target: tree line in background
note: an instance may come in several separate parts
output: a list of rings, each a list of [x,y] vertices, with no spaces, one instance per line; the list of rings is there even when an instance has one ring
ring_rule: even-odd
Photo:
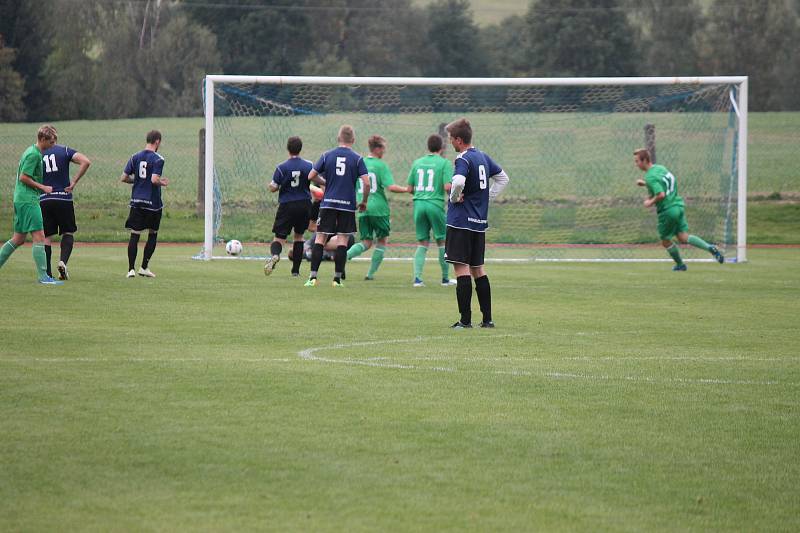
[[[206,73],[289,75],[489,77],[750,75],[750,109],[755,110],[800,109],[800,94],[793,81],[800,76],[800,0],[565,0],[532,0],[524,16],[512,16],[495,25],[483,25],[470,8],[470,0],[435,0],[421,7],[409,0],[382,3],[369,0],[48,0],[0,0],[0,121],[31,121],[201,115],[201,81]]]

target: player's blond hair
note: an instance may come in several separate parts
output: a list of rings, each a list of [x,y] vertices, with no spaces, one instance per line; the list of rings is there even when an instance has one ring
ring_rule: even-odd
[[[635,150],[633,154],[641,161],[648,162],[652,162],[651,156],[649,151],[648,150],[644,148],[640,148],[640,149]]]
[[[45,124],[40,127],[37,132],[37,140],[57,140],[57,131],[55,127],[49,124]]]
[[[337,138],[340,143],[353,145],[355,142],[355,133],[353,127],[349,125],[342,125],[339,130]]]
[[[373,151],[378,148],[385,147],[386,145],[386,139],[379,135],[372,135],[368,140],[368,146],[370,151]]]

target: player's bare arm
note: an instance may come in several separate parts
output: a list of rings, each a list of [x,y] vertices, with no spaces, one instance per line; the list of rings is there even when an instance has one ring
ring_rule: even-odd
[[[308,180],[318,185],[325,186],[326,182],[325,178],[318,173],[314,168],[309,173]]]
[[[134,182],[133,176],[128,175],[126,174],[122,174],[120,178],[120,181],[124,183],[133,184]]]
[[[26,174],[21,174],[19,180],[21,182],[27,186],[31,188],[37,189],[47,194],[52,193],[53,189],[51,186],[46,185],[39,183]]]
[[[271,181],[268,186],[269,190],[274,193],[275,191],[276,193],[279,189],[279,185],[278,185],[273,181]]]
[[[662,192],[660,192],[656,195],[652,197],[647,198],[644,202],[644,206],[649,208],[650,207],[655,204],[661,201],[666,197],[666,193]]]
[[[168,186],[169,182],[169,179],[156,174],[151,175],[151,181],[154,185],[162,187]]]
[[[646,184],[645,180],[641,179],[637,179],[636,184],[638,186],[642,186],[642,187],[646,185]]]
[[[78,171],[72,179],[69,185],[65,189],[66,192],[71,193],[79,181],[85,174],[91,164],[89,158],[80,152],[76,152],[72,158],[71,163],[79,165]]]
[[[399,193],[406,193],[411,192],[412,188],[409,186],[403,186],[395,184],[393,184],[388,186],[388,190],[392,192]]]
[[[363,174],[360,178],[363,184],[362,202],[358,204],[358,208],[359,212],[364,212],[367,207],[368,198],[370,194],[371,185],[368,174]]]

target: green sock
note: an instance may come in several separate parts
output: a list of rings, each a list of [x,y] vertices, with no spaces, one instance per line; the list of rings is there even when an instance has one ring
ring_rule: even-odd
[[[440,245],[439,249],[439,262],[442,272],[442,279],[449,279],[449,264],[445,260],[445,247]]]
[[[43,243],[34,243],[32,247],[32,254],[34,261],[36,265],[37,273],[40,280],[47,278],[47,266],[46,255]]]
[[[351,259],[360,255],[365,251],[365,246],[360,242],[353,245],[347,252],[347,260],[351,260]]]
[[[668,252],[668,253],[678,265],[684,264],[681,257],[679,247],[675,244],[674,244],[665,250]]]
[[[17,246],[13,244],[12,240],[8,240],[0,249],[0,267],[2,267],[10,256],[17,248]]]
[[[414,257],[414,261],[413,265],[414,271],[414,278],[421,279],[427,252],[427,247],[418,244]]]
[[[706,241],[699,237],[691,234],[688,238],[688,243],[693,246],[704,250],[709,251],[711,247]]]
[[[372,278],[378,269],[383,259],[384,255],[384,248],[381,246],[376,246],[376,247],[372,255],[370,268],[366,276]]]

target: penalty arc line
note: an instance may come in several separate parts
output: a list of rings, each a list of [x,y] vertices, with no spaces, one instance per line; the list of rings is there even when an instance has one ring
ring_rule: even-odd
[[[666,383],[677,383],[707,385],[714,385],[799,386],[800,384],[792,382],[782,382],[774,380],[734,380],[715,378],[658,378],[643,376],[616,376],[553,372],[534,372],[513,369],[489,371],[467,370],[450,367],[428,367],[390,362],[390,358],[383,356],[375,356],[364,359],[339,359],[317,355],[317,352],[357,347],[409,343],[452,338],[452,336],[439,336],[435,337],[418,337],[403,339],[391,339],[350,343],[339,343],[325,346],[306,348],[296,353],[302,360],[334,364],[340,364],[402,370],[419,370],[454,373],[459,372],[519,376],[535,376],[563,380],[624,381],[653,384]],[[555,359],[563,361],[589,360],[591,358],[575,357]],[[655,357],[647,357],[637,358],[629,357],[623,359],[660,360]],[[494,337],[520,337],[525,335],[495,335]],[[736,358],[709,358],[709,360],[732,360]],[[666,360],[675,360],[675,357],[667,357]],[[686,358],[690,360],[698,360],[701,358]],[[772,360],[767,358],[755,360]],[[475,357],[471,360],[481,360]],[[498,357],[490,360],[499,360]],[[611,358],[600,358],[606,360]]]

